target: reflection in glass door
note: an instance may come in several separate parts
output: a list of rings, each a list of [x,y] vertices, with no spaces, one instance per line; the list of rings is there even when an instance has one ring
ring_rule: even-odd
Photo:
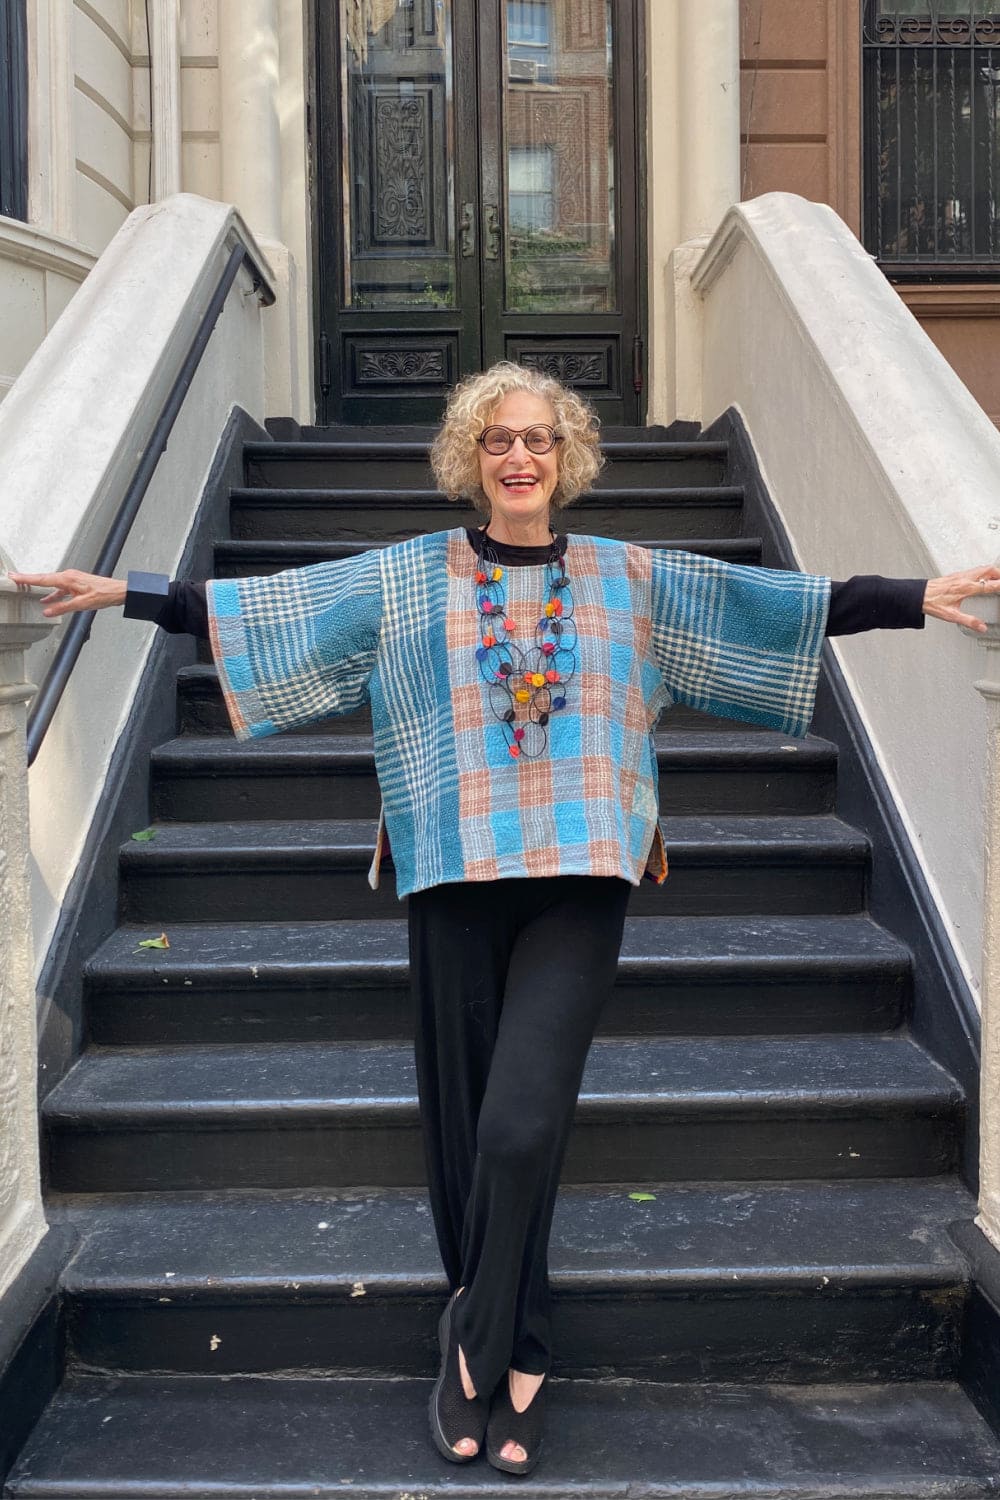
[[[480,0],[480,77],[496,79],[496,105],[484,88],[481,106],[481,156],[485,203],[483,267],[483,363],[506,356],[543,369],[587,393],[606,421],[638,422],[643,371],[639,297],[641,289],[635,103],[634,5],[618,0]]]
[[[508,0],[504,10],[503,122],[505,147],[505,305],[508,312],[605,313],[617,306],[614,270],[614,115],[611,0],[563,5],[557,18],[550,0]]]

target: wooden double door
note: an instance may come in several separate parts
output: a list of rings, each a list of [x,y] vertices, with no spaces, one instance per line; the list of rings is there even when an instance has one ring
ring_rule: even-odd
[[[637,0],[318,0],[314,17],[316,134],[312,168],[316,211],[317,379],[320,423],[428,423],[439,419],[447,393],[460,377],[506,357],[550,372],[590,397],[604,421],[630,424],[642,421],[644,305],[643,162],[639,85],[643,76]]]

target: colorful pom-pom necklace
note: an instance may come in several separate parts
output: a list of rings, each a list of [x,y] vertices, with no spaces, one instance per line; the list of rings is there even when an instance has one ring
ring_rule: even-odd
[[[502,726],[509,755],[515,760],[539,758],[547,747],[550,716],[566,707],[568,686],[575,675],[577,638],[570,581],[555,532],[545,566],[546,600],[534,630],[534,645],[520,647],[514,638],[517,623],[508,615],[503,570],[485,532],[478,539],[474,587],[480,639],[476,655],[491,710]]]

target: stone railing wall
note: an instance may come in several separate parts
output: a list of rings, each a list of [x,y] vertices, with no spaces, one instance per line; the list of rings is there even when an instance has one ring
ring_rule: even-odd
[[[43,619],[37,599],[14,588],[5,577],[0,577],[0,929],[3,939],[0,973],[0,1296],[12,1282],[46,1231],[40,1191],[36,1101],[36,1061],[35,986],[30,916],[28,868],[29,857],[25,739],[26,708],[35,688],[25,680],[25,649],[50,631],[52,625]],[[0,552],[0,569],[8,567]]]

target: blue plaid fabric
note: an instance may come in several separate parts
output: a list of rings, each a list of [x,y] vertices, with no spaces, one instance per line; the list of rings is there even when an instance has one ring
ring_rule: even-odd
[[[578,637],[578,670],[567,692],[567,706],[550,721],[548,750],[538,759],[511,760],[476,663],[475,560],[463,529],[413,539],[345,561],[320,564],[260,578],[212,581],[207,588],[211,642],[233,728],[239,738],[265,735],[371,703],[375,759],[400,896],[448,881],[560,874],[616,875],[638,884],[657,841],[657,770],[651,731],[662,709],[674,702],[802,736],[811,719],[829,600],[828,578],[733,565],[683,552],[660,552],[599,538],[570,536],[566,558]],[[545,598],[544,568],[507,569],[507,606],[522,638],[531,636]]]

